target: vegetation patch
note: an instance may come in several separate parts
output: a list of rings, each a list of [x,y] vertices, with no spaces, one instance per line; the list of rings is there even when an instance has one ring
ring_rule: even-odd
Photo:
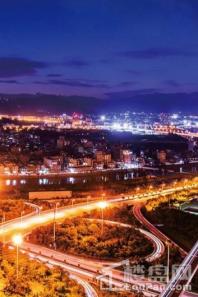
[[[84,255],[106,259],[124,259],[129,258],[138,259],[146,256],[152,252],[153,248],[151,243],[137,230],[133,228],[127,228],[115,225],[104,224],[103,232],[101,226],[101,222],[88,220],[80,217],[73,219],[65,219],[63,223],[56,225],[56,248],[62,252],[67,252],[79,255]],[[49,225],[37,228],[29,236],[29,240],[34,243],[40,244],[48,247],[52,247],[54,243],[53,228],[53,224],[49,224]]]
[[[1,200],[0,203],[0,218],[1,222],[3,218],[4,222],[5,221],[13,219],[22,216],[20,215],[24,215],[33,211],[33,209],[29,206],[25,204],[23,200],[13,200],[9,199],[11,200]]]
[[[74,281],[70,279],[67,273],[58,267],[50,268],[43,264],[34,260],[29,260],[25,255],[21,254],[19,256],[19,278],[16,277],[16,256],[15,252],[8,249],[4,248],[0,258],[0,297],[6,297],[10,296],[15,297],[56,297],[85,297],[85,293],[83,288]]]

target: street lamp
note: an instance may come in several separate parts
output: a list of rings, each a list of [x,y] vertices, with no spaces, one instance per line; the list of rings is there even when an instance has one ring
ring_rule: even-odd
[[[178,181],[174,181],[173,183],[174,187],[176,186],[177,182]]]
[[[102,209],[106,208],[108,205],[109,204],[105,201],[102,201],[98,202],[98,207]]]
[[[108,205],[109,204],[105,201],[100,201],[99,203],[98,201],[98,206],[101,210],[102,224],[102,233],[103,235],[104,227],[104,210]]]
[[[136,192],[139,192],[140,191],[140,187],[136,187]]]
[[[23,242],[23,238],[22,238],[21,234],[15,234],[12,239],[13,244],[16,246],[16,268],[17,280],[18,278],[18,274],[19,258],[19,247],[22,243]]]
[[[152,190],[153,188],[153,186],[151,184],[149,187],[149,190]]]
[[[167,285],[169,282],[169,277],[170,263],[170,242],[168,241],[166,241],[167,249]]]
[[[164,189],[166,185],[165,183],[162,183],[161,186],[162,189]]]
[[[54,242],[54,249],[56,249],[56,219],[57,205],[60,203],[56,202],[55,204],[54,211],[54,219],[53,228]]]

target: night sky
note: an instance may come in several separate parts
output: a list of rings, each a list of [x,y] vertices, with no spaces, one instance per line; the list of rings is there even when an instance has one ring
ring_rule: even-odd
[[[0,93],[34,93],[39,92],[53,94],[93,96],[100,98],[109,98],[128,97],[135,94],[168,93],[190,93],[198,91],[197,81],[198,65],[198,0],[53,0],[20,0],[16,1],[10,0],[0,0]]]

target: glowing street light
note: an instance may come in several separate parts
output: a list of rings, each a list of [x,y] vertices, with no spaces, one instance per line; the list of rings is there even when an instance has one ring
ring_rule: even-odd
[[[105,201],[102,201],[98,202],[98,207],[102,209],[105,209],[108,205],[109,204]]]
[[[174,186],[177,184],[177,181],[175,181],[173,182]]]
[[[19,258],[19,247],[22,243],[23,242],[23,238],[22,238],[21,234],[15,234],[12,239],[13,244],[16,246],[16,270],[17,277],[18,279],[18,274]]]
[[[23,241],[21,234],[15,234],[12,239],[13,243],[17,246],[21,245]]]
[[[140,191],[140,187],[136,187],[136,190],[137,192]]]
[[[104,210],[108,205],[109,204],[105,201],[100,201],[99,203],[98,201],[98,206],[101,210],[102,224],[102,233],[103,235],[104,227]]]
[[[23,240],[22,236],[20,235],[22,234],[15,234],[12,239],[13,243],[17,246],[18,244],[18,246],[22,244]]]
[[[57,202],[55,203],[54,212],[53,226],[53,230],[54,244],[54,248],[56,251],[56,220],[57,206],[59,206],[59,203]]]
[[[163,183],[161,185],[161,190],[165,190],[164,189],[166,185],[167,184]]]

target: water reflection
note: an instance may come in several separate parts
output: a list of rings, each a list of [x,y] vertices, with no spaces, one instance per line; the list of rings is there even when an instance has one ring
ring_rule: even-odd
[[[114,173],[110,175],[108,174],[97,175],[79,176],[74,176],[76,177],[71,176],[66,178],[62,176],[48,177],[23,177],[16,179],[11,179],[13,178],[2,180],[2,185],[6,186],[7,187],[15,187],[19,186],[20,188],[31,187],[36,188],[34,187],[41,186],[49,186],[54,185],[58,186],[59,185],[61,186],[79,184],[77,185],[92,183],[92,184],[97,183],[105,183],[119,181],[125,181],[130,180],[137,176],[138,176],[138,174],[133,172],[128,172],[130,173]]]
[[[70,184],[74,184],[75,182],[75,178],[74,177],[70,177],[69,176],[68,181]]]
[[[49,180],[46,178],[39,178],[38,182],[40,186],[41,185],[45,185],[49,184]]]
[[[21,185],[26,184],[26,180],[22,179],[21,181],[20,179],[20,184],[23,184]]]
[[[6,186],[10,186],[11,184],[11,180],[9,179],[8,178],[5,182]]]
[[[16,186],[17,184],[17,180],[13,179],[15,180],[8,179],[5,181],[5,185],[8,186]]]

